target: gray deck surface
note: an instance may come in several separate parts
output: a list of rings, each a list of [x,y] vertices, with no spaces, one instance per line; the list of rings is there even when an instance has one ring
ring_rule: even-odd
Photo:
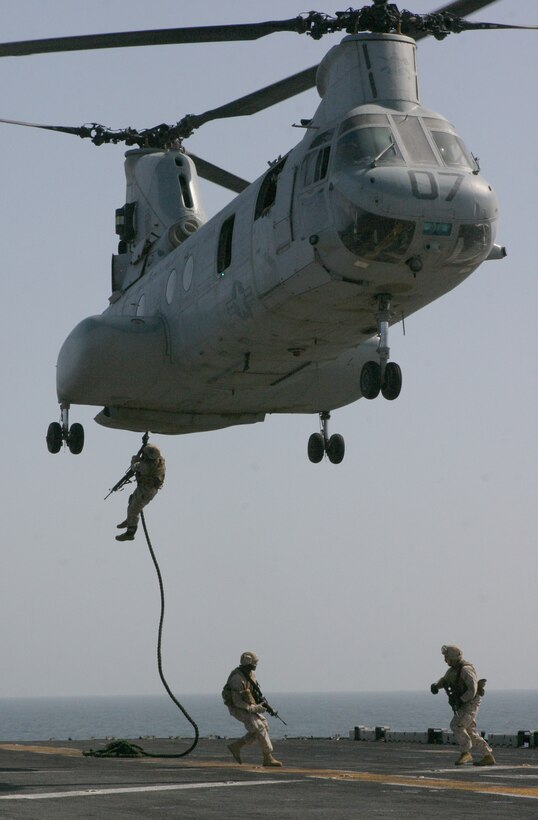
[[[457,750],[451,746],[317,739],[289,739],[275,742],[275,755],[285,763],[282,769],[261,768],[256,746],[243,750],[244,765],[233,762],[223,739],[202,739],[193,753],[185,758],[102,759],[82,756],[80,749],[103,748],[105,741],[0,743],[0,818],[48,818],[72,820],[76,818],[184,818],[188,820],[209,820],[213,818],[263,818],[339,820],[350,818],[477,818],[538,818],[538,749],[495,748],[497,767],[454,767]],[[188,741],[150,740],[135,740],[149,753],[177,753],[188,747]]]

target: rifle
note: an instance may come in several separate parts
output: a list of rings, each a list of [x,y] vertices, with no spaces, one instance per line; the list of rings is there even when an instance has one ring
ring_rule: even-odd
[[[280,720],[283,724],[287,726],[287,723],[281,718],[276,710],[272,708],[261,691],[259,684],[250,677],[248,673],[247,678],[251,686],[251,690],[254,698],[257,704],[262,704],[270,715]]]
[[[125,473],[123,477],[110,489],[104,500],[106,500],[112,493],[121,489],[132,480],[135,475],[134,471],[131,466]],[[143,450],[147,443],[150,435],[146,432],[142,438],[142,444],[135,457],[135,459],[142,456]]]

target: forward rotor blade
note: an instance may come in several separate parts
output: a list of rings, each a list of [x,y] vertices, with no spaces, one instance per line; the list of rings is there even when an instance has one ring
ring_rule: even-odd
[[[446,4],[432,12],[432,14],[448,13],[460,17],[465,17],[470,14],[492,4],[498,0],[453,0],[453,2]],[[422,31],[417,33],[413,36],[416,41],[431,36],[429,33]]]
[[[249,182],[189,152],[188,155],[194,162],[199,176],[207,180],[230,190],[236,193],[241,193],[245,188],[249,186]]]
[[[253,114],[272,106],[311,88],[315,85],[316,74],[318,66],[316,65],[231,102],[205,112],[199,115],[193,115],[194,127],[198,127],[208,121],[228,117],[235,117]]]
[[[210,26],[135,31],[88,35],[22,41],[0,44],[0,57],[71,51],[187,43],[220,42],[255,40],[276,32],[288,31],[301,33],[305,28],[304,18],[298,17],[287,20],[240,24],[229,24]]]
[[[227,117],[233,117],[253,114],[301,93],[315,86],[318,64],[303,71],[229,103],[201,114],[192,116],[193,124],[195,128],[209,121]],[[439,8],[435,13],[445,12],[460,16],[472,13],[498,0],[456,0]],[[414,39],[418,40],[430,36],[427,32],[417,32]]]
[[[455,16],[461,17],[465,17],[470,14],[483,8],[488,6],[497,1],[498,0],[454,0],[431,13],[433,14],[444,13],[449,13]]]

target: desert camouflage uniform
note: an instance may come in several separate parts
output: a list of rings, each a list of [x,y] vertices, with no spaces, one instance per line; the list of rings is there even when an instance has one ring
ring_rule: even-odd
[[[467,661],[462,659],[457,667],[451,667],[437,683],[439,689],[443,688],[445,684],[459,688],[463,692],[460,696],[461,705],[457,709],[451,722],[450,727],[459,746],[461,752],[471,752],[472,747],[476,747],[484,755],[492,753],[492,749],[477,731],[476,719],[481,700],[477,692],[477,676],[474,667]]]
[[[230,691],[231,703],[227,704],[229,712],[234,718],[243,723],[248,732],[240,741],[242,745],[248,745],[258,741],[264,756],[272,754],[273,749],[268,730],[269,726],[268,722],[262,714],[265,710],[263,704],[257,704],[254,698],[247,679],[239,666],[229,674],[227,685]],[[256,682],[255,674],[252,670],[249,675]]]
[[[165,478],[165,459],[160,455],[154,459],[139,459],[139,455],[134,455],[131,461],[131,469],[135,472],[137,484],[136,488],[129,499],[126,522],[127,527],[137,529],[140,513],[145,506],[152,500],[162,486]]]

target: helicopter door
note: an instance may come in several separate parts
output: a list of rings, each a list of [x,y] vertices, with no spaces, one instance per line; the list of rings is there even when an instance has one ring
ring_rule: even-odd
[[[300,192],[299,198],[302,228],[306,236],[317,233],[327,226],[329,220],[325,189],[327,173],[330,155],[330,144],[319,147],[317,140],[312,144],[316,147],[306,155],[301,166],[298,183]]]
[[[275,251],[277,255],[284,253],[290,248],[294,238],[293,213],[293,202],[297,172],[297,167],[294,167],[280,177],[274,208],[273,219],[273,226],[275,247]]]

